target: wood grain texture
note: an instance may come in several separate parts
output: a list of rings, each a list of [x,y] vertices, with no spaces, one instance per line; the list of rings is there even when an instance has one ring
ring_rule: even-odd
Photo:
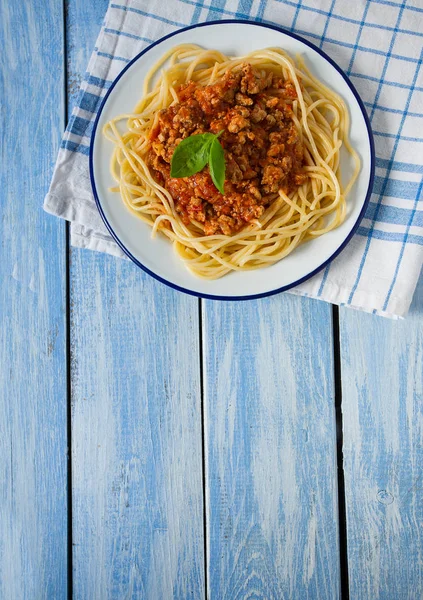
[[[66,44],[67,66],[67,86],[68,114],[70,115],[79,94],[80,88],[88,63],[90,57],[95,45],[109,3],[108,0],[97,0],[94,2],[82,2],[74,0],[64,0],[66,12]]]
[[[84,251],[72,251],[72,425],[74,588],[75,598],[163,598],[198,599],[204,596],[201,419],[197,301],[172,291],[145,275],[132,263]]]
[[[1,191],[0,250],[0,482],[0,598],[7,600],[62,599],[67,597],[67,488],[65,290],[65,226],[43,212],[41,206],[48,187],[63,126],[63,30],[62,2],[54,0],[43,2],[10,2],[2,0],[0,4],[0,36],[2,51],[0,55],[1,135],[0,187]]]
[[[379,600],[406,599],[413,600],[423,597],[423,321],[423,280],[418,289],[409,315],[405,321],[391,321],[345,309],[340,310],[342,366],[344,449],[349,571],[351,600]]]
[[[87,251],[73,250],[71,257],[72,416],[73,534],[74,598],[90,600],[94,598],[202,599],[204,587],[204,559],[201,430],[201,405],[199,371],[199,329],[197,300],[174,292],[146,275],[132,263]],[[72,0],[68,5],[68,70],[71,75],[84,71],[105,11],[107,2],[87,3],[82,0]]]
[[[340,589],[337,514],[336,451],[332,348],[331,310],[328,305],[283,294],[272,298],[242,303],[219,303],[207,301],[204,306],[205,422],[207,450],[206,454],[209,584],[211,599],[244,600],[251,598],[268,600],[338,598]]]

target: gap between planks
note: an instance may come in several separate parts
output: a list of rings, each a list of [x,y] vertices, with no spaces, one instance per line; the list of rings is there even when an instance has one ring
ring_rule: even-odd
[[[67,452],[67,556],[68,588],[67,592],[68,596],[68,600],[72,600],[73,596],[73,537],[72,532],[73,528],[72,509],[72,401],[71,378],[71,322],[70,299],[71,284],[70,281],[70,263],[71,259],[70,238],[70,223],[66,220],[65,227],[65,274],[66,279],[65,284],[66,314],[66,343],[66,386],[67,396],[66,400]],[[68,58],[67,49],[67,3],[63,0],[62,6],[63,30],[63,76],[64,96],[63,119],[63,128],[67,126],[69,115],[68,74],[67,62]]]
[[[345,487],[343,457],[343,430],[342,407],[342,382],[340,340],[339,313],[339,307],[336,305],[332,305],[333,356],[334,362],[334,381],[335,403],[336,433],[337,471],[338,507],[339,537],[340,567],[341,596],[342,600],[349,600],[349,587],[347,529],[346,518]]]
[[[208,546],[207,541],[208,537],[207,518],[208,502],[207,504],[206,481],[206,451],[207,447],[206,440],[206,417],[206,409],[204,399],[204,358],[203,335],[203,314],[202,299],[198,297],[199,345],[199,357],[200,379],[201,420],[202,461],[202,466],[203,520],[204,554],[204,599],[208,600]]]

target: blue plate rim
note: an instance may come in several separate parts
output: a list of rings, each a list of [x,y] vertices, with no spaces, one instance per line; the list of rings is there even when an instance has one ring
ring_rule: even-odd
[[[101,104],[95,120],[90,141],[89,166],[90,180],[95,201],[100,214],[110,234],[125,254],[142,270],[160,282],[176,290],[193,296],[212,300],[233,301],[253,300],[270,296],[286,291],[308,280],[322,270],[338,256],[350,241],[356,232],[368,206],[373,186],[375,174],[375,149],[373,136],[369,119],[362,100],[355,87],[344,72],[331,57],[318,47],[301,36],[276,25],[242,19],[226,19],[199,23],[179,29],[162,37],[148,46],[139,53],[125,66],[112,83]],[[118,82],[128,69],[141,57],[155,46],[179,33],[206,26],[224,25],[226,24],[245,24],[274,30],[289,36],[303,43],[318,53],[339,72],[349,87],[357,101],[363,116],[367,130],[370,148],[370,174],[368,187],[363,205],[355,223],[347,237],[331,256],[318,267],[303,277],[287,285],[258,294],[239,296],[227,296],[201,293],[182,287],[167,280],[153,272],[132,255],[115,233],[108,220],[102,208],[95,184],[93,162],[94,144],[99,120],[109,96]]]

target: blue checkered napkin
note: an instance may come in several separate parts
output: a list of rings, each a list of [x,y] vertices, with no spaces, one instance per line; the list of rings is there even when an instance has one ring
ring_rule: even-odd
[[[345,70],[361,95],[370,117],[376,144],[376,180],[369,207],[358,231],[341,255],[322,272],[292,291],[296,293],[392,317],[403,317],[408,310],[423,262],[423,74],[422,68],[423,8],[421,1],[367,0],[168,0],[126,0],[110,4],[80,92],[79,99],[62,141],[50,189],[43,206],[47,211],[71,221],[71,243],[75,246],[98,250],[121,256],[121,252],[108,234],[99,216],[92,196],[88,170],[88,155],[93,120],[106,91],[125,64],[151,42],[182,27],[202,21],[239,18],[277,24],[301,35],[323,49]]]

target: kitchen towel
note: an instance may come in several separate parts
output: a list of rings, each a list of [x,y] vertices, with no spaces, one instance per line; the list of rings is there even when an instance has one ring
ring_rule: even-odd
[[[275,0],[124,0],[110,3],[80,91],[79,97],[62,140],[50,188],[44,203],[44,210],[71,221],[71,245],[109,253],[121,257],[125,256],[107,231],[96,208],[91,189],[88,165],[90,137],[97,111],[111,83],[125,65],[144,48],[168,33],[200,22],[224,19],[251,20],[278,25],[302,36],[324,50],[346,72],[361,96],[371,121],[376,147],[376,176],[369,206],[357,232],[342,253],[328,266],[314,277],[289,291],[340,305],[346,305],[385,316],[402,317],[407,313],[420,273],[423,260],[423,71],[422,67],[423,9],[420,0],[397,1],[383,0],[309,0],[305,1]]]

